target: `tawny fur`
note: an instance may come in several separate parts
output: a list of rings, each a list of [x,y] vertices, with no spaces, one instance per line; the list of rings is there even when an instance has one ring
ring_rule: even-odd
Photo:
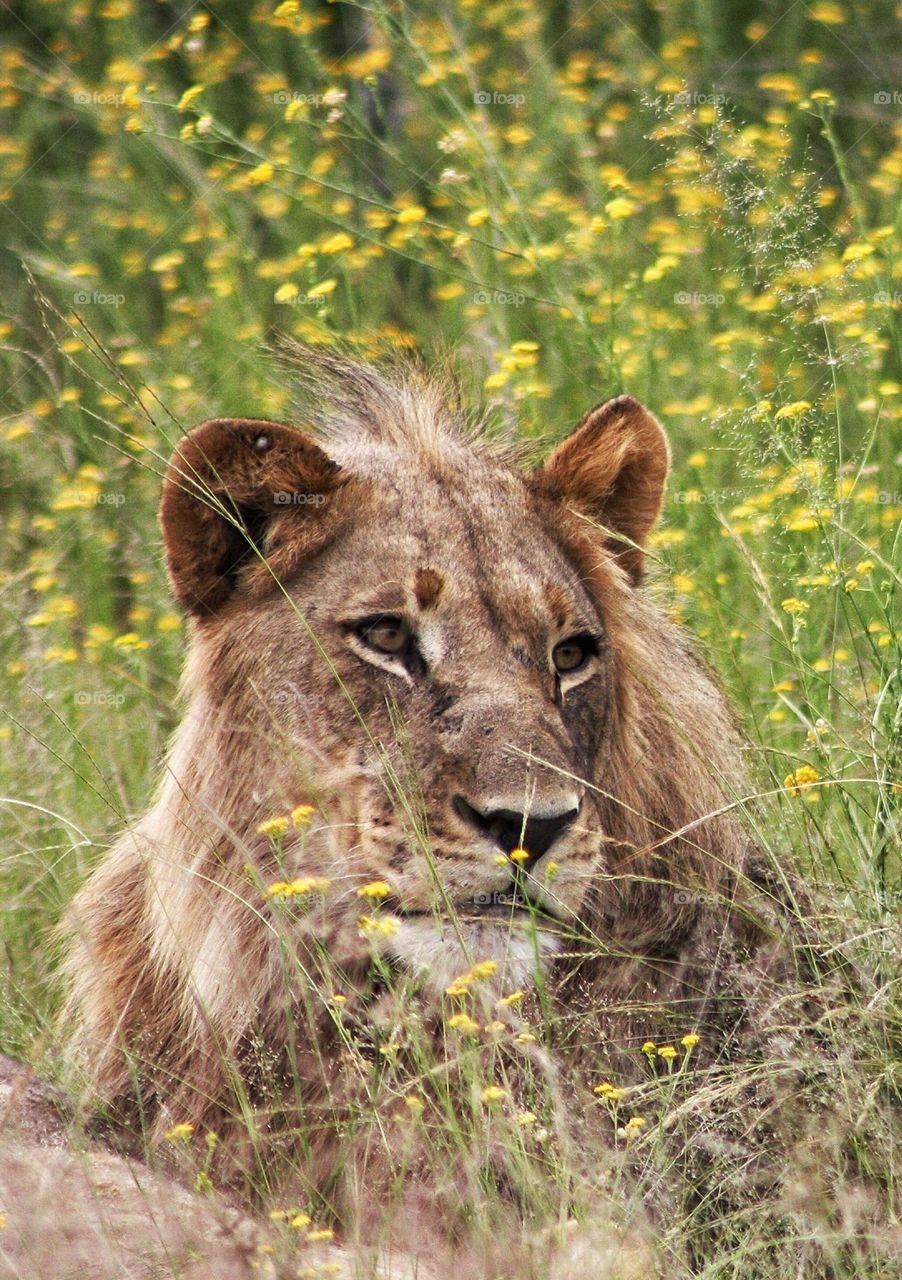
[[[579,1119],[588,1084],[613,1063],[634,1072],[642,1041],[696,1030],[711,1064],[734,1050],[752,1002],[769,999],[783,924],[767,923],[770,886],[750,906],[748,841],[735,811],[746,790],[732,717],[711,676],[641,584],[641,545],[659,512],[667,464],[667,442],[653,417],[627,397],[594,410],[542,468],[526,471],[515,447],[467,421],[443,386],[418,373],[389,375],[316,352],[300,352],[306,434],[249,419],[205,425],[177,449],[167,475],[163,530],[175,592],[193,613],[182,717],[154,807],[125,833],[79,894],[69,914],[67,1027],[91,1097],[158,1140],[175,1121],[216,1128],[237,1168],[285,1151],[307,1194],[329,1198],[351,1224],[364,1186],[389,1185],[400,1167],[372,1141],[349,1142],[347,1120],[364,1098],[388,1123],[403,1110],[405,1053],[417,1028],[440,1061],[448,1043],[440,1015],[445,985],[475,960],[499,965],[484,1008],[517,985],[528,993],[511,1027],[536,1019],[535,965],[571,1032],[551,1051],[532,1043],[504,1050],[513,1080],[541,1081],[567,1128],[603,1146],[603,1124]],[[481,916],[473,900],[510,888],[511,868],[498,866],[498,849],[463,823],[451,801],[462,794],[474,805],[545,813],[579,804],[579,818],[528,874],[528,890],[560,918],[533,943],[525,921]],[[397,671],[389,660],[362,655],[350,622],[379,613],[409,617],[419,636],[426,674]],[[590,629],[599,638],[588,676],[557,687],[548,657],[557,639]],[[466,1198],[467,1171],[449,1172],[441,1191],[417,1142],[404,1150],[411,1185],[436,1205]],[[362,937],[360,886],[385,880],[400,921],[394,937]],[[310,894],[303,912],[266,894],[267,885],[303,876],[329,880],[328,892]],[[256,828],[303,803],[314,806],[314,819],[275,842]],[[370,1059],[396,1035],[398,1076],[382,1088]],[[382,990],[373,955],[410,983],[402,998]]]

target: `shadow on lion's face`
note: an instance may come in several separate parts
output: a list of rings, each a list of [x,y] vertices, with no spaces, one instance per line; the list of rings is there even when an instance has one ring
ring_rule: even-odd
[[[254,768],[244,819],[230,813],[229,822],[266,876],[286,884],[311,875],[331,882],[320,909],[304,917],[307,930],[322,922],[337,957],[376,948],[441,987],[475,959],[499,961],[503,981],[525,981],[540,957],[572,938],[586,894],[606,870],[597,783],[617,704],[617,661],[602,600],[630,594],[641,573],[641,542],[659,510],[668,451],[662,429],[638,403],[624,397],[593,410],[542,468],[527,472],[484,440],[476,443],[434,404],[386,403],[379,422],[365,421],[344,432],[339,422],[321,445],[291,427],[257,420],[218,420],[199,427],[176,451],[167,477],[162,516],[173,587],[195,617],[190,684],[201,687],[182,732],[218,744],[194,770],[212,774],[204,805],[221,813]],[[269,847],[260,820],[311,803],[316,816]],[[387,886],[368,936],[359,919],[369,909],[358,891],[375,882]]]

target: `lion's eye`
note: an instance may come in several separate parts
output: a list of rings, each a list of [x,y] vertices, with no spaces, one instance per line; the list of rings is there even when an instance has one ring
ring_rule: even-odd
[[[402,619],[395,617],[385,617],[362,625],[358,633],[363,641],[375,650],[389,655],[400,656],[405,653],[411,643],[411,634],[407,625]]]
[[[566,639],[558,643],[552,651],[552,659],[557,672],[561,674],[571,674],[581,671],[596,650],[595,642],[591,636],[583,635],[578,635]]]

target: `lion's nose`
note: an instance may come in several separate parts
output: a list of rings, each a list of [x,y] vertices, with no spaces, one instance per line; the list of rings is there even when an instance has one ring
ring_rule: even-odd
[[[458,794],[453,801],[454,809],[461,818],[481,833],[491,839],[505,852],[510,853],[513,849],[522,848],[530,855],[529,860],[520,864],[526,870],[548,850],[578,816],[579,804],[575,797],[566,809],[538,816],[504,808],[479,809]]]

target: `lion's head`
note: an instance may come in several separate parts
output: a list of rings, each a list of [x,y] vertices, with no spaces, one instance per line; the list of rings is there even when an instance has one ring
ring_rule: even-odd
[[[250,418],[208,421],[178,444],[166,474],[161,519],[174,594],[191,615],[190,653],[184,683],[187,706],[157,803],[102,865],[75,905],[76,946],[70,1014],[111,1095],[130,1087],[125,1043],[157,1044],[182,1076],[202,1071],[181,1058],[203,1042],[231,1052],[261,1020],[286,1031],[278,1005],[285,927],[308,958],[319,956],[350,977],[367,969],[374,953],[421,981],[434,997],[474,961],[494,960],[501,985],[524,985],[559,952],[593,947],[600,981],[615,985],[624,950],[674,946],[742,859],[742,840],[726,815],[737,767],[729,717],[711,681],[642,588],[644,542],[660,511],[668,464],[666,435],[647,409],[625,395],[593,408],[541,466],[529,468],[516,449],[465,418],[439,383],[412,371],[395,377],[322,352],[298,356],[306,380],[305,429]],[[265,824],[300,807],[305,819],[283,831]],[[284,901],[296,909],[272,923]]]

